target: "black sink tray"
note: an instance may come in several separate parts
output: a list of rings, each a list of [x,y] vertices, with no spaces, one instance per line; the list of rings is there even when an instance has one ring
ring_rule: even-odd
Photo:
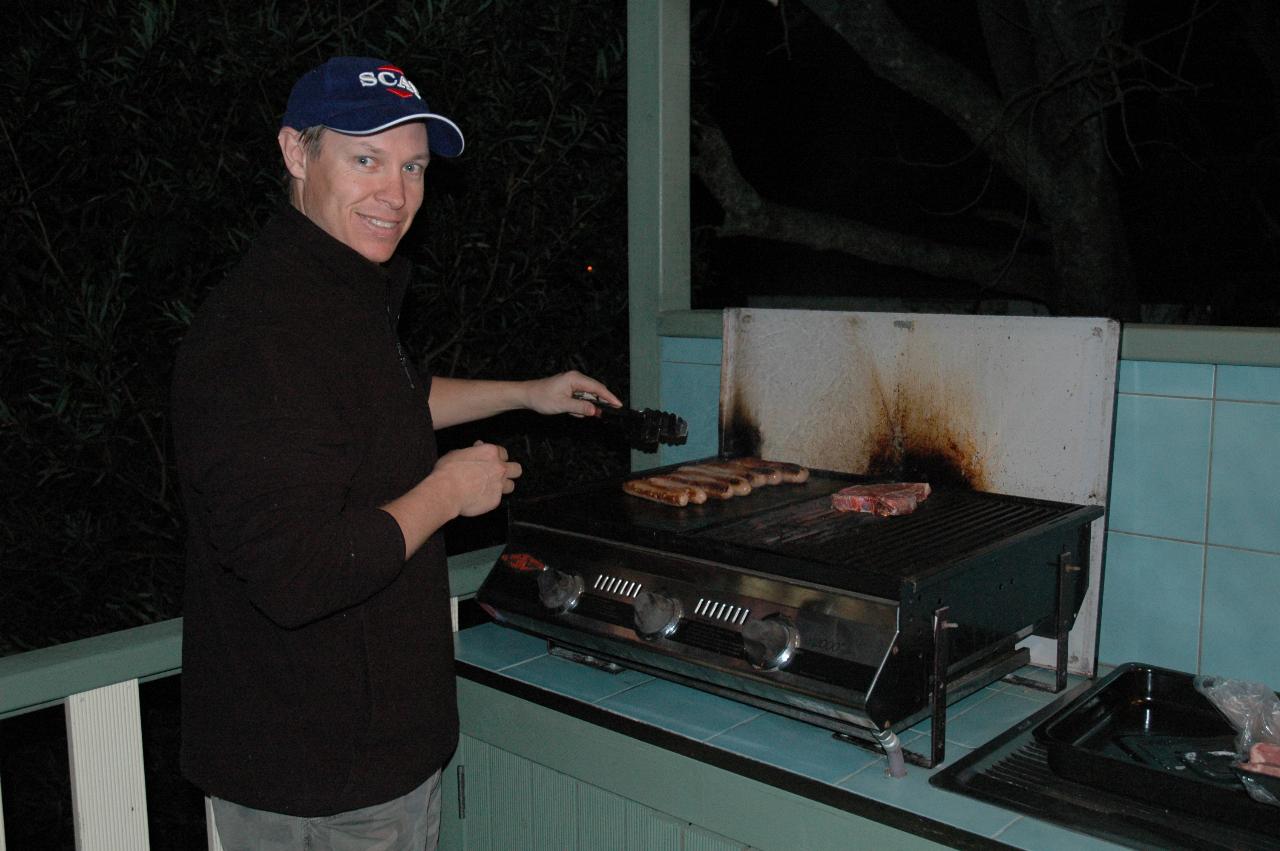
[[[1113,670],[1067,707],[1038,726],[1033,735],[1046,746],[1049,766],[1054,773],[1079,783],[1149,802],[1163,807],[1265,832],[1280,831],[1280,808],[1254,801],[1234,774],[1236,730],[1208,699],[1195,689],[1192,674],[1136,663],[1126,663]]]

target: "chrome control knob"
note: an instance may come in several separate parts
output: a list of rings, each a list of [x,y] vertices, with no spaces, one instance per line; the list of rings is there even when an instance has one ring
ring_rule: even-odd
[[[538,574],[537,581],[540,599],[547,608],[560,612],[567,612],[577,605],[584,589],[584,583],[580,576],[560,571],[547,566]]]
[[[795,628],[785,617],[773,616],[762,619],[748,621],[742,628],[742,635],[746,656],[753,666],[767,671],[785,666],[793,656],[799,640]]]
[[[683,613],[680,602],[666,595],[646,591],[635,597],[633,615],[636,633],[643,638],[650,639],[670,636],[676,629]]]

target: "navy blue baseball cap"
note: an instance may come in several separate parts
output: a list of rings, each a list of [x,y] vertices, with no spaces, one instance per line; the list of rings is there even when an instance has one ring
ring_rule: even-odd
[[[301,130],[318,125],[346,135],[370,135],[410,121],[425,120],[430,152],[445,157],[455,157],[463,151],[465,142],[461,131],[451,119],[431,111],[418,90],[399,67],[379,59],[364,57],[335,57],[302,76],[292,88],[281,126]]]

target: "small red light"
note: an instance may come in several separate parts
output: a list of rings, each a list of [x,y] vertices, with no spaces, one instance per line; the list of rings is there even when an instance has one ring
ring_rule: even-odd
[[[500,557],[500,561],[515,570],[525,572],[539,572],[545,568],[545,564],[531,554],[525,553],[503,553]]]

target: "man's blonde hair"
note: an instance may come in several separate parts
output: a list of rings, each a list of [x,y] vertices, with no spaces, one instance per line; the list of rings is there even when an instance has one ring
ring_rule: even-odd
[[[321,124],[303,129],[299,134],[299,142],[309,161],[319,157],[322,147],[322,141],[327,128]],[[286,186],[290,200],[296,202],[296,191],[297,181],[286,169]]]
[[[305,129],[301,131],[299,136],[300,142],[307,154],[308,158],[315,158],[319,156],[321,149],[323,136],[327,128],[322,125],[317,125]]]

